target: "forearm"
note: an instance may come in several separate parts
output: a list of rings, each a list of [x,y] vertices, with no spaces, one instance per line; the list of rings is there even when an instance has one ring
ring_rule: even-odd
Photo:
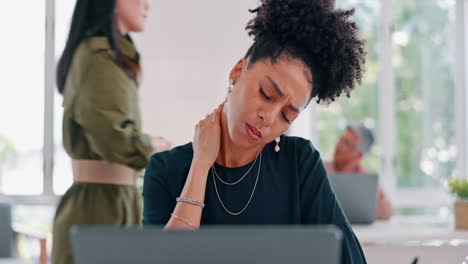
[[[204,203],[205,197],[206,185],[209,167],[200,163],[193,161],[186,181],[183,189],[180,195],[180,197],[186,198]],[[192,229],[200,227],[201,217],[203,208],[200,206],[184,202],[178,202],[175,208],[173,214],[166,225],[164,229]],[[183,219],[190,223],[192,226],[180,219],[179,218]]]
[[[203,207],[196,204],[192,204],[193,201],[204,203],[205,197],[206,185],[209,171],[216,159],[219,153],[221,133],[220,122],[220,114],[223,108],[223,103],[210,115],[208,115],[196,125],[194,140],[192,144],[194,154],[188,176],[183,189],[180,195],[181,198],[190,199],[189,202],[178,202],[168,222],[164,229],[198,229],[200,226]]]

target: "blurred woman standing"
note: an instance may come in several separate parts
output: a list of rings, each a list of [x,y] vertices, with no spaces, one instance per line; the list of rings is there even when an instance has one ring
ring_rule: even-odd
[[[149,7],[148,0],[77,0],[66,46],[57,66],[57,83],[59,92],[64,95],[63,137],[64,147],[72,159],[74,182],[62,198],[57,209],[53,227],[54,239],[52,257],[52,264],[74,263],[69,240],[69,228],[74,225],[110,224],[121,225],[138,225],[141,221],[140,195],[136,187],[136,172],[146,167],[150,156],[154,153],[150,137],[142,133],[140,112],[138,98],[138,79],[140,72],[139,55],[128,33],[143,31]]]

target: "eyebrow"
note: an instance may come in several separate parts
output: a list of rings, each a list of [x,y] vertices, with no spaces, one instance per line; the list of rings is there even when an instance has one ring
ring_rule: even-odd
[[[267,76],[266,77],[266,78],[271,84],[276,92],[282,97],[285,95],[279,86],[271,77]],[[288,107],[295,112],[299,113],[301,111],[298,108],[292,105],[289,105]]]
[[[267,76],[266,77],[269,81],[278,94],[282,97],[284,96],[284,94],[278,85],[271,77]]]
[[[298,108],[293,106],[294,105],[289,105],[288,107],[292,110],[297,113],[301,112],[300,111]]]

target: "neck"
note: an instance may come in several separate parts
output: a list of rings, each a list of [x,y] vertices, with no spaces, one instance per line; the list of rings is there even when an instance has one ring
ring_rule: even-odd
[[[129,32],[129,31],[125,25],[121,21],[117,19],[117,28],[121,36],[124,36],[128,34]]]
[[[220,148],[218,156],[216,162],[221,165],[227,167],[240,167],[245,165],[251,162],[255,159],[257,155],[259,150],[259,146],[254,146],[250,148],[243,147],[237,144],[230,138],[227,123],[225,112],[221,112],[221,137]]]
[[[359,169],[361,163],[361,159],[357,159],[359,160],[349,161],[342,161],[338,162],[335,160],[334,159],[333,166],[335,170],[335,171],[342,172],[355,172],[355,170]]]

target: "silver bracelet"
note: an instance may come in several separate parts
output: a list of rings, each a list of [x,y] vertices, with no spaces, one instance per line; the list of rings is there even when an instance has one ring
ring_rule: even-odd
[[[202,202],[201,202],[187,198],[180,197],[176,198],[176,200],[177,204],[179,202],[184,202],[199,206],[203,208],[205,207],[205,204]]]
[[[178,216],[173,213],[171,213],[171,216],[185,223],[191,227],[195,230],[199,230],[200,229],[185,219],[182,218]]]

